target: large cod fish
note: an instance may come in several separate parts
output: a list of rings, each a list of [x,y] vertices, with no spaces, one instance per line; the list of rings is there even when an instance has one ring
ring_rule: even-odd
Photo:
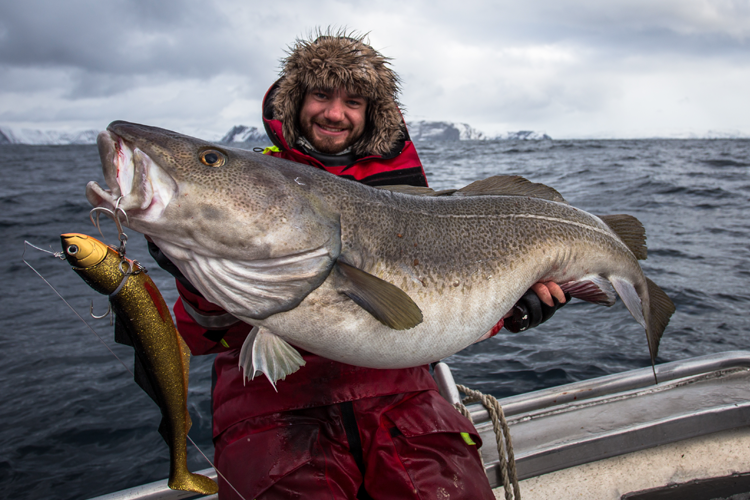
[[[108,190],[91,181],[86,188],[87,199],[96,207],[121,208],[128,214],[126,226],[149,236],[208,300],[218,304],[235,316],[255,326],[242,348],[240,363],[249,378],[262,371],[273,384],[305,363],[293,345],[338,362],[374,368],[403,368],[433,362],[460,351],[486,334],[534,283],[553,280],[574,297],[612,306],[617,293],[646,332],[652,363],[674,306],[665,293],[645,276],[636,260],[646,257],[645,232],[636,218],[622,215],[598,217],[568,205],[555,190],[514,176],[494,177],[457,190],[439,192],[405,187],[378,189],[340,178],[318,169],[245,150],[228,148],[158,128],[115,121],[97,139]]]

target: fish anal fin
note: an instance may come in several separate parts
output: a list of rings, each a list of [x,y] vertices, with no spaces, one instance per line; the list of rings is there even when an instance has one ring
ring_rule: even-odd
[[[625,214],[616,214],[612,215],[603,215],[598,216],[606,225],[612,229],[634,255],[639,260],[645,260],[647,256],[646,236],[645,229],[641,223],[636,217]]]
[[[521,176],[509,175],[499,175],[476,181],[458,190],[453,196],[472,196],[493,195],[516,196],[528,196],[563,203],[567,203],[559,192],[552,188],[543,184],[538,183],[534,183]]]
[[[671,300],[661,288],[648,278],[646,279],[649,296],[649,327],[647,333],[649,337],[649,345],[653,348],[652,359],[654,361],[658,351],[660,340],[667,325],[672,315],[676,309],[674,304]]]
[[[573,297],[593,303],[601,305],[610,306],[614,305],[616,298],[616,293],[608,279],[598,275],[590,275],[576,281],[561,283],[560,286],[563,291],[568,293]]]
[[[239,366],[243,369],[245,378],[252,380],[257,372],[264,373],[276,391],[276,381],[285,379],[288,375],[297,371],[306,363],[298,351],[283,339],[264,328],[255,326],[243,343],[239,359]]]
[[[383,324],[395,330],[403,330],[412,328],[422,322],[423,318],[421,310],[408,294],[396,286],[357,268],[338,260],[335,266],[337,277],[335,282],[337,290],[347,296]]]

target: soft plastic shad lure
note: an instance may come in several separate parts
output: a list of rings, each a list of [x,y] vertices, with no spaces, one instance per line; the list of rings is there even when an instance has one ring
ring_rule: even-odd
[[[217,484],[207,477],[191,473],[187,467],[186,439],[191,422],[186,406],[190,352],[176,329],[164,299],[152,280],[137,263],[122,256],[115,250],[96,239],[82,234],[62,234],[61,238],[64,255],[77,274],[97,292],[108,295],[111,306],[116,318],[115,329],[115,341],[132,346],[135,351],[135,380],[148,395],[158,404],[163,417],[158,430],[170,448],[170,473],[168,485],[173,489],[197,492],[208,495],[218,492]]]

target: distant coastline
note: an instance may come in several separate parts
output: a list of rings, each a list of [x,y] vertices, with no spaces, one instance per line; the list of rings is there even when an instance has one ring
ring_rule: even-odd
[[[511,131],[494,135],[487,134],[465,123],[420,120],[407,122],[410,138],[416,142],[426,142],[433,141],[440,142],[473,140],[480,141],[538,141],[553,140],[550,136],[543,132],[527,130]],[[76,145],[95,144],[99,130],[64,131],[14,128],[0,125],[0,145],[18,144],[29,145]],[[709,130],[703,133],[689,132],[678,132],[639,137],[612,137],[605,133],[584,137],[566,138],[562,140],[638,140],[661,139],[750,139],[750,134],[731,130],[725,131]],[[200,137],[207,140],[240,147],[241,146],[266,144],[270,142],[264,131],[255,126],[235,125],[222,136]]]

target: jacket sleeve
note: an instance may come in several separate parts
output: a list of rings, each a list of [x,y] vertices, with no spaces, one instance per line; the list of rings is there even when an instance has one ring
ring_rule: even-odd
[[[252,326],[236,318],[225,311],[219,306],[208,301],[199,294],[194,293],[189,290],[178,280],[177,289],[180,295],[174,307],[174,311],[177,322],[177,329],[194,355],[224,352],[230,349],[240,349]]]

